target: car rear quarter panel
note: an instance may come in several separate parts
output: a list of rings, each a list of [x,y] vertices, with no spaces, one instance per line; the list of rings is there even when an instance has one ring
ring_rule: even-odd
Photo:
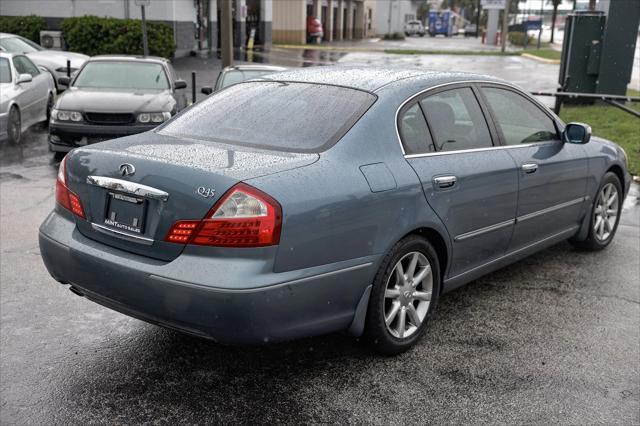
[[[283,207],[283,227],[274,270],[280,272],[377,255],[379,259],[406,234],[423,227],[434,229],[447,240],[446,232],[433,212],[428,208],[418,178],[403,156],[398,142],[394,123],[397,104],[379,99],[351,130],[335,146],[321,154],[318,162],[306,167],[247,181],[276,198]],[[388,169],[397,184],[391,185],[388,175],[381,177],[385,185],[371,188],[360,167],[372,164],[385,164],[380,170]]]

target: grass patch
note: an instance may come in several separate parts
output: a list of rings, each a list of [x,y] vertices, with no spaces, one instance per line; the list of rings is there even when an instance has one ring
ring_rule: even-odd
[[[595,136],[596,135],[608,139],[618,144],[626,151],[629,161],[629,169],[632,174],[636,175],[640,175],[640,119],[613,106],[601,104],[581,106],[574,105],[561,107],[560,117],[567,123],[573,121],[584,122],[590,125]],[[637,103],[627,103],[624,105],[640,111],[640,105]],[[627,94],[630,96],[640,96],[640,92],[633,90],[629,90]]]
[[[544,59],[555,60],[561,60],[561,52],[551,49],[530,49],[524,50],[520,53],[526,53],[530,55],[539,57]]]
[[[520,52],[513,52],[509,51],[505,52],[497,51],[471,51],[439,50],[425,50],[403,49],[386,49],[382,52],[390,54],[415,55],[460,55],[467,56],[465,55],[478,56],[515,56],[520,55]]]

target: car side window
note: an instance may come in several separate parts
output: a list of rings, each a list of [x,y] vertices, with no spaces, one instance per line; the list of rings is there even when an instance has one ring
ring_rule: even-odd
[[[433,145],[429,131],[424,116],[418,103],[417,103],[405,110],[400,119],[399,126],[401,138],[404,149],[406,155],[424,153],[429,152],[433,152]]]
[[[16,56],[13,60],[16,71],[20,74],[29,74],[33,77],[40,74],[39,69],[27,57],[23,56]]]
[[[485,119],[479,104],[471,88],[466,87],[444,91],[428,97],[420,101],[430,127],[433,132],[433,140],[437,151],[451,151],[491,147],[493,145],[490,133]]]
[[[537,106],[525,97],[510,90],[491,87],[482,87],[483,92],[494,114],[495,120],[500,128],[504,137],[506,145],[516,145],[528,143],[559,140],[557,130],[552,119]]]

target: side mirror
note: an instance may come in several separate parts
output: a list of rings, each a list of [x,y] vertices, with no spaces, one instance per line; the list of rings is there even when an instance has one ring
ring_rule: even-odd
[[[213,88],[208,86],[204,86],[206,87],[202,87],[201,92],[202,94],[209,95],[213,93]]]
[[[64,76],[58,78],[58,84],[64,86],[69,86],[70,82],[70,77]]]
[[[582,123],[569,123],[565,128],[563,134],[563,141],[565,142],[577,144],[585,144],[589,142],[591,135],[592,131],[590,126]]]
[[[33,79],[31,75],[29,74],[19,74],[18,77],[17,84],[26,83],[32,82]]]
[[[185,89],[187,88],[187,84],[184,80],[180,79],[179,79],[174,82],[174,86],[176,90],[181,89]]]

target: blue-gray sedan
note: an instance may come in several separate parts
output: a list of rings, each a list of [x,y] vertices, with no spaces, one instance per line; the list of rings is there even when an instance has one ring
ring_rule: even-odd
[[[505,81],[478,75],[386,69],[321,67],[280,73],[223,89],[152,131],[73,150],[61,164],[56,185],[56,207],[40,227],[40,251],[50,274],[77,294],[133,317],[224,343],[268,342],[340,331],[364,337],[381,353],[398,353],[412,346],[422,336],[441,294],[567,238],[577,247],[594,251],[605,248],[615,236],[623,200],[631,184],[624,151],[615,144],[592,136],[587,124],[566,124],[532,97]]]

